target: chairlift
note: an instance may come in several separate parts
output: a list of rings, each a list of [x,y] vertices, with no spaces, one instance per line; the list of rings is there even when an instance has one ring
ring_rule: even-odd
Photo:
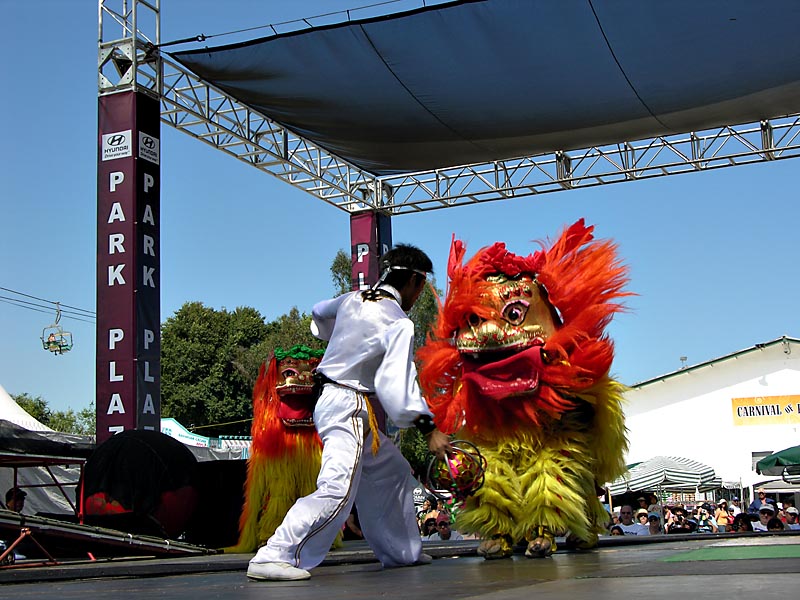
[[[72,333],[64,330],[59,324],[61,316],[60,304],[56,303],[56,310],[57,310],[55,322],[43,329],[41,339],[43,349],[48,351],[56,355],[60,355],[73,349],[73,340]]]

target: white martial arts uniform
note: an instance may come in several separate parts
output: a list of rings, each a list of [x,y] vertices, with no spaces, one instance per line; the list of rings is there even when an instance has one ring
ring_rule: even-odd
[[[422,547],[415,514],[410,466],[392,442],[381,433],[373,431],[364,439],[368,429],[367,394],[374,392],[388,415],[398,427],[407,428],[420,415],[432,415],[419,391],[413,359],[414,326],[400,306],[400,295],[395,288],[385,285],[380,287],[392,297],[366,301],[359,290],[314,305],[312,329],[317,337],[331,341],[317,370],[338,384],[326,384],[314,410],[315,426],[323,442],[321,469],[317,481],[317,490],[308,496],[298,499],[274,534],[250,562],[284,562],[303,569],[311,569],[321,563],[355,503],[364,537],[381,563],[386,567],[412,564],[419,558]],[[376,457],[371,452],[372,437],[379,435],[380,447]]]

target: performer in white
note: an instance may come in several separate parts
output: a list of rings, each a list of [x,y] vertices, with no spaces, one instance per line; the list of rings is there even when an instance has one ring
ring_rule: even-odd
[[[427,438],[430,450],[441,458],[449,448],[449,438],[434,426],[432,415],[419,391],[413,359],[414,325],[406,315],[421,293],[433,264],[424,252],[413,246],[399,245],[381,257],[381,279],[371,290],[351,292],[319,303],[313,307],[312,332],[321,339],[330,341],[317,372],[324,386],[314,411],[314,422],[323,444],[322,460],[315,493],[297,500],[273,535],[250,562],[246,576],[258,580],[300,580],[310,578],[309,570],[321,563],[355,503],[364,537],[384,568],[431,562],[422,550],[409,475],[411,467],[391,441],[378,430],[367,395],[375,393],[383,409],[397,426],[405,428],[415,425]]]

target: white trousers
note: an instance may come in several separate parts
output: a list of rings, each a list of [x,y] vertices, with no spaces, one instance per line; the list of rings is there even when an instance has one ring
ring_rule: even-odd
[[[314,411],[315,425],[323,443],[321,467],[317,482],[317,490],[310,495],[297,500],[273,535],[250,562],[283,562],[305,569],[313,568],[322,562],[355,503],[364,537],[380,562],[386,567],[409,565],[419,558],[422,548],[413,502],[413,481],[410,477],[411,467],[394,444],[380,432],[372,432],[365,438],[365,431],[368,427],[367,399],[365,395],[344,387],[329,384],[324,387]],[[371,450],[372,435],[379,435],[380,449],[375,457]]]

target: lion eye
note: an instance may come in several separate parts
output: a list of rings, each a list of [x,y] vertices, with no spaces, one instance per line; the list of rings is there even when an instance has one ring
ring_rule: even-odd
[[[525,319],[529,306],[527,302],[520,300],[516,300],[505,305],[502,311],[503,318],[512,325],[520,325]]]

